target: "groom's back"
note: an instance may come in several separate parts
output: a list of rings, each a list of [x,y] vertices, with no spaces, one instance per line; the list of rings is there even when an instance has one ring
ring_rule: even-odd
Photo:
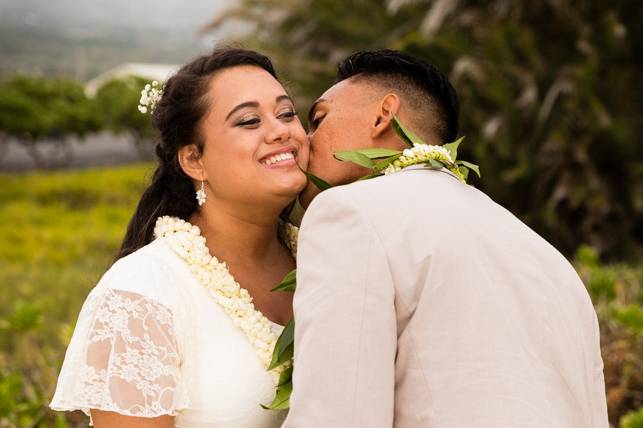
[[[395,380],[395,426],[399,428],[424,426],[451,427],[607,427],[607,420],[597,321],[590,299],[580,279],[565,258],[550,245],[506,210],[472,187],[461,183],[448,173],[416,169],[373,180],[355,183],[335,190],[350,198],[370,221],[384,248],[394,287],[398,337]]]

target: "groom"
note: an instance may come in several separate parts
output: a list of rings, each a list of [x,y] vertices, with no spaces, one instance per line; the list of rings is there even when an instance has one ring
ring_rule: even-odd
[[[575,271],[560,253],[506,210],[474,188],[460,182],[446,170],[433,171],[417,165],[388,176],[349,184],[369,171],[333,159],[333,151],[372,147],[402,149],[406,147],[391,127],[393,115],[431,145],[455,141],[458,130],[458,100],[447,78],[431,65],[398,51],[380,51],[355,53],[339,65],[336,83],[317,100],[310,112],[311,172],[338,186],[315,197],[316,190],[311,184],[301,196],[302,205],[309,207],[302,224],[299,241],[297,287],[295,298],[295,370],[291,409],[284,426],[288,428],[426,427],[447,428],[493,427],[498,428],[604,428],[608,426],[597,320],[590,298]]]

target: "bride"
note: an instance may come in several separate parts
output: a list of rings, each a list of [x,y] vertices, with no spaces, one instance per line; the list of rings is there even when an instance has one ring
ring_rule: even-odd
[[[292,317],[292,294],[269,292],[294,266],[294,228],[279,218],[307,182],[300,169],[307,166],[308,142],[292,101],[278,81],[270,59],[253,51],[222,47],[185,65],[167,81],[153,112],[153,121],[162,136],[156,150],[160,163],[130,222],[117,260],[89,295],[83,307],[61,371],[51,407],[56,410],[84,410],[98,427],[210,427],[259,428],[280,426],[285,414],[260,407],[273,400],[278,373],[267,371],[274,344],[285,323]]]

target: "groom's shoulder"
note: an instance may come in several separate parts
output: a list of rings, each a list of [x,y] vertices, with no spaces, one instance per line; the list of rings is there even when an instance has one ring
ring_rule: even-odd
[[[313,201],[306,212],[309,219],[316,218],[319,214],[323,217],[329,216],[347,218],[352,214],[369,213],[369,217],[373,218],[376,212],[378,218],[387,218],[400,215],[410,215],[414,212],[424,212],[434,205],[435,200],[451,200],[458,199],[462,202],[471,199],[471,186],[462,183],[455,177],[445,172],[419,169],[398,172],[394,174],[334,187],[319,194]]]
[[[359,181],[330,189],[321,194],[331,198],[346,199],[356,201],[360,205],[381,204],[391,200],[397,200],[409,197],[417,198],[420,193],[425,196],[438,196],[443,193],[453,194],[454,189],[469,187],[450,174],[442,171],[435,171],[423,169],[406,170],[393,174],[372,179]]]

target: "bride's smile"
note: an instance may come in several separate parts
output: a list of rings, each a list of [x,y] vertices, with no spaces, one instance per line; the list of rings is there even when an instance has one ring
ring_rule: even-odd
[[[265,156],[260,159],[260,163],[265,166],[271,168],[280,168],[297,166],[296,160],[297,152],[296,148],[286,148],[269,154]]]

